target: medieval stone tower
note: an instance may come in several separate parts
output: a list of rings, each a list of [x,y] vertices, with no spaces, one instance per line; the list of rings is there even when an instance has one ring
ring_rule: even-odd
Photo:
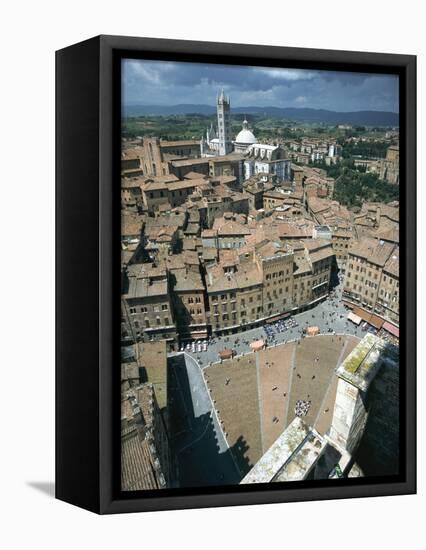
[[[219,155],[226,155],[232,151],[232,146],[230,130],[230,98],[224,95],[224,91],[223,88],[221,94],[217,98],[217,110],[218,128],[219,150]]]

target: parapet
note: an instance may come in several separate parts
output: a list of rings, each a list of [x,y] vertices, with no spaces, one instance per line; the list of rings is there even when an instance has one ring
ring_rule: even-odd
[[[240,484],[257,483],[265,483],[279,481],[292,481],[305,479],[314,466],[325,447],[325,442],[321,436],[314,430],[310,428],[297,416],[269,449],[242,480]]]
[[[385,342],[378,337],[372,334],[367,334],[353,350],[338,368],[336,372],[338,376],[351,384],[360,390],[366,392],[369,386],[383,362],[385,353]]]

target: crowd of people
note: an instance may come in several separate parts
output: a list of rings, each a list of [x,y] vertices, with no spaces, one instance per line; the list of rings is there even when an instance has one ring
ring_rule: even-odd
[[[311,401],[301,400],[297,400],[295,406],[295,415],[299,417],[302,417],[307,415],[309,411],[310,407]]]

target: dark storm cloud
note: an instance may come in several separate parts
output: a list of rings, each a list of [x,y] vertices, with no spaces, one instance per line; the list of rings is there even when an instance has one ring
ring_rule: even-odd
[[[208,64],[160,62],[133,60],[125,60],[123,64],[123,96],[125,104],[136,103],[148,105],[172,105],[181,103],[204,104],[214,105],[217,92],[223,87],[231,97],[232,106],[264,106],[321,108],[339,111],[376,110],[398,111],[398,80],[395,76],[370,74],[253,67],[229,66]]]

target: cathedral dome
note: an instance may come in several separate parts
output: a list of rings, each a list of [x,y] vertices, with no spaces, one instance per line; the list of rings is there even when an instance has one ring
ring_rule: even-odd
[[[257,141],[254,135],[248,128],[248,124],[247,120],[243,120],[243,129],[239,132],[237,136],[236,135],[235,143],[247,145],[251,145],[256,143]]]

